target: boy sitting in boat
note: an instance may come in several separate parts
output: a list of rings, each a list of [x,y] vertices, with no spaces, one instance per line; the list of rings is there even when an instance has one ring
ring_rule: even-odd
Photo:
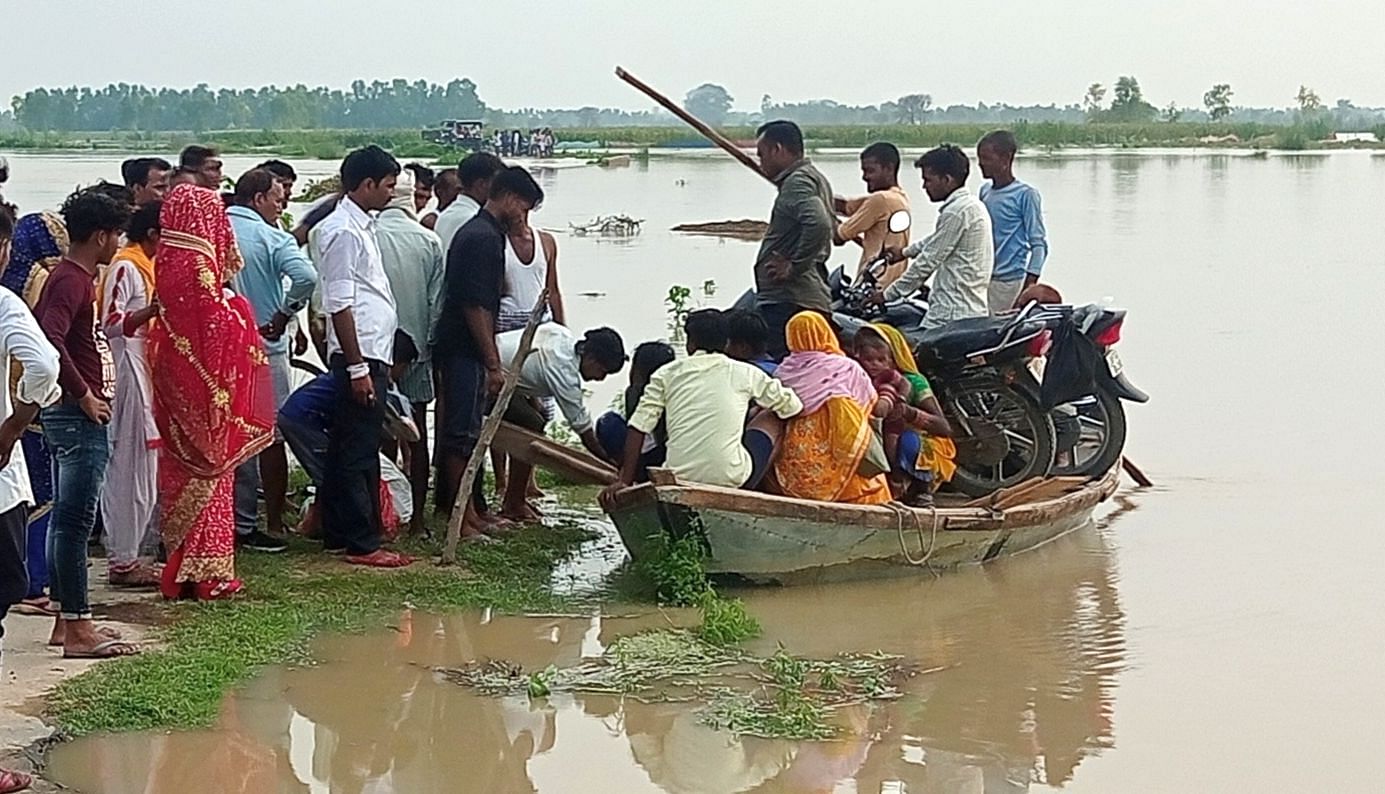
[[[728,333],[727,315],[713,308],[689,313],[684,326],[689,356],[660,368],[652,376],[629,422],[618,481],[601,492],[601,503],[609,508],[616,493],[634,483],[646,435],[655,429],[661,418],[666,421],[668,436],[666,467],[680,480],[730,488],[755,488],[768,468],[784,420],[798,415],[804,406],[790,389],[755,366],[725,356]],[[748,402],[765,409],[746,427],[745,419]]]
[[[774,376],[778,363],[768,354],[769,338],[769,330],[765,320],[758,312],[747,310],[734,310],[727,313],[728,327],[728,340],[725,352],[730,358],[755,365],[769,375]]]
[[[596,421],[596,433],[608,459],[618,464],[622,459],[628,428],[627,418],[633,415],[653,373],[677,358],[673,347],[661,341],[649,341],[637,346],[631,359],[630,381],[623,395],[623,412],[609,411]],[[648,468],[663,466],[666,456],[667,430],[665,422],[661,420],[651,434],[646,434],[634,482],[647,482]]]

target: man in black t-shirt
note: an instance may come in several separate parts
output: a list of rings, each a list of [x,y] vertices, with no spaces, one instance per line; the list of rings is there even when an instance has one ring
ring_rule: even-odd
[[[435,441],[439,461],[437,505],[440,513],[452,506],[467,462],[477,442],[486,407],[499,391],[505,375],[495,342],[495,325],[505,276],[505,243],[507,230],[523,223],[528,213],[542,204],[543,190],[522,167],[513,166],[498,172],[492,181],[489,198],[480,211],[457,232],[448,248],[442,310],[438,323],[434,359],[439,369],[441,398]],[[483,526],[476,512],[479,488],[468,506],[462,529],[463,538],[480,538]]]

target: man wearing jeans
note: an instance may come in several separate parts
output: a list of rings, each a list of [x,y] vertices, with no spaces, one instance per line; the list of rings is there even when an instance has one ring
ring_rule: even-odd
[[[93,529],[111,447],[107,431],[114,388],[114,365],[108,343],[98,323],[95,307],[95,281],[99,266],[110,263],[130,214],[130,205],[94,189],[70,195],[61,210],[71,241],[68,255],[53,269],[34,313],[45,335],[58,353],[62,401],[41,411],[45,439],[53,455],[55,487],[53,514],[48,533],[48,558],[53,605],[58,612],[49,644],[62,647],[67,658],[97,658],[130,654],[136,649],[95,627],[88,602],[87,545]]]
[[[291,235],[276,226],[284,199],[282,180],[266,168],[253,169],[239,178],[228,214],[244,264],[232,281],[235,291],[246,298],[254,311],[269,362],[276,411],[288,398],[290,389],[289,340],[285,333],[290,320],[306,305],[317,284],[316,272]],[[288,483],[288,466],[282,435],[276,428],[275,443],[239,467],[235,475],[235,514],[238,546],[263,552],[282,552],[287,546],[278,536],[283,532],[283,515]],[[268,532],[260,531],[257,524],[258,490],[263,481]],[[285,291],[285,279],[292,285]]]
[[[325,549],[346,554],[349,563],[394,569],[412,563],[412,558],[382,549],[379,503],[379,427],[384,415],[384,397],[398,317],[376,237],[376,221],[367,213],[383,209],[390,201],[401,168],[397,160],[373,144],[348,154],[340,168],[344,195],[334,211],[321,224],[314,242],[322,276],[324,309],[330,319],[327,330],[328,362],[337,387],[323,485]]]

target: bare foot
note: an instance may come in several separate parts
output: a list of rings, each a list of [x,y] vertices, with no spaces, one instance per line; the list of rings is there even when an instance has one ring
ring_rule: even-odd
[[[503,516],[492,513],[478,514],[479,526],[482,531],[502,531],[516,528],[515,522]]]
[[[540,499],[546,496],[545,492],[539,488],[535,479],[531,477],[526,490],[526,497],[530,499]]]
[[[56,618],[54,627],[47,645],[51,647],[57,647],[66,645],[68,621],[61,618]],[[118,630],[105,626],[101,626],[94,629],[95,633],[101,636],[102,640],[120,640],[123,636]],[[79,622],[93,625],[92,621],[88,620]]]
[[[539,521],[541,516],[529,507],[528,503],[521,503],[520,505],[512,507],[508,506],[503,509],[501,515],[505,518],[518,523],[531,523]]]

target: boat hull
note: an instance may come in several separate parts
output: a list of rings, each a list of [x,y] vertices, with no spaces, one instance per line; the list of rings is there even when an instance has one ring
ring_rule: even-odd
[[[630,554],[637,560],[649,554],[651,538],[661,534],[698,537],[704,545],[706,571],[713,575],[733,574],[753,582],[791,585],[917,574],[923,570],[943,570],[1017,554],[1039,546],[1089,523],[1095,506],[1110,496],[1118,483],[1118,471],[1114,469],[1102,479],[1054,496],[1000,510],[983,507],[912,509],[895,505],[866,507],[815,503],[732,490],[680,485],[647,485],[630,492],[611,515]]]

